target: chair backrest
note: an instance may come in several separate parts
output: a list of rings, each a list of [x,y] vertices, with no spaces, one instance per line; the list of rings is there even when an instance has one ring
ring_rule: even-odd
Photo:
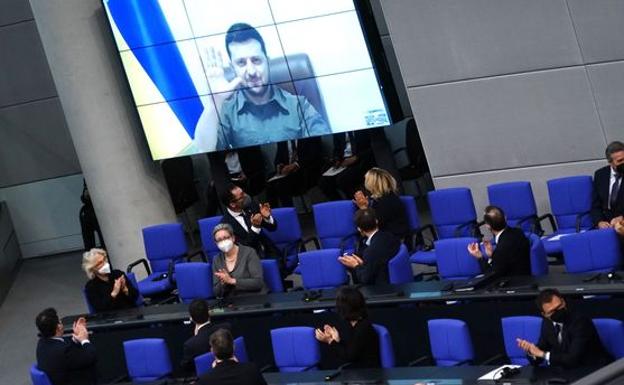
[[[300,224],[295,207],[285,207],[281,208],[276,208],[271,210],[271,213],[274,219],[278,224],[276,231],[262,231],[274,244],[278,249],[289,255],[291,254],[295,254],[297,250],[288,247],[292,246],[302,239],[302,233]]]
[[[351,200],[341,200],[314,204],[312,207],[316,232],[322,248],[341,248],[341,241],[344,238],[356,233],[356,228],[353,219],[355,211],[355,206]],[[352,237],[342,245],[345,249],[354,248],[355,242],[355,238]]]
[[[408,221],[409,230],[414,231],[419,230],[421,226],[420,219],[418,213],[416,202],[415,198],[410,195],[401,195],[400,198],[404,206]]]
[[[271,330],[271,338],[275,363],[280,372],[298,372],[307,370],[316,367],[320,360],[320,346],[315,337],[314,328],[308,327],[288,327]]]
[[[501,208],[504,212],[509,226],[514,227],[518,226],[520,221],[528,217],[537,216],[537,210],[530,182],[524,181],[519,181],[515,182],[509,182],[490,185],[487,188],[489,200],[490,204]],[[519,225],[526,232],[530,232],[533,221],[528,220]]]
[[[212,364],[214,361],[214,355],[212,352],[208,352],[194,358],[194,360],[196,371],[196,375],[200,376],[209,371],[212,370]],[[238,361],[242,363],[249,362],[243,335],[234,339],[234,354]]]
[[[169,376],[173,372],[168,349],[163,338],[147,338],[126,341],[123,342],[126,364],[129,375],[133,382],[145,382],[152,381]]]
[[[428,326],[430,345],[432,354],[437,366],[453,366],[465,363],[470,363],[474,358],[474,352],[472,342],[467,325],[464,321],[453,319],[433,319],[428,321]]]
[[[548,265],[547,254],[542,241],[538,235],[534,234],[529,234],[531,267],[531,272],[533,276],[540,276],[548,274],[549,269]]]
[[[395,367],[395,357],[392,339],[390,334],[386,327],[378,324],[372,324],[379,337],[379,343],[381,363],[382,368],[391,368]]]
[[[449,280],[469,279],[481,273],[481,268],[477,260],[467,251],[468,243],[477,242],[476,238],[465,237],[463,238],[452,238],[439,240],[435,242],[435,250],[438,272],[441,278]]]
[[[511,364],[518,365],[527,365],[529,362],[524,351],[518,347],[516,339],[520,338],[536,344],[539,338],[542,324],[542,318],[534,316],[515,316],[513,317],[505,317],[501,319],[504,343],[506,354],[509,359]]]
[[[591,176],[585,175],[554,179],[547,181],[548,190],[551,209],[557,223],[559,232],[572,232],[576,230],[577,219],[580,214],[587,213],[591,210],[593,184]],[[581,229],[588,229],[592,227],[592,222],[589,215],[585,215],[581,219],[580,225]]]
[[[94,308],[90,302],[86,293],[86,287],[83,287],[82,290],[83,297],[87,306],[89,314],[95,314],[96,312],[95,308]]]
[[[177,285],[180,299],[185,303],[189,303],[195,299],[208,299],[214,297],[213,288],[213,280],[211,264],[200,262],[190,262],[176,265],[175,270]]]
[[[612,229],[602,229],[589,231],[582,233],[568,235],[561,238],[561,242],[566,270],[569,273],[594,272],[608,272],[618,269],[621,265],[621,257],[620,243],[616,232]]]
[[[301,276],[304,289],[310,289],[329,288],[341,286],[347,282],[348,278],[345,267],[337,260],[340,255],[340,249],[334,248],[330,249],[324,249],[304,252],[299,254],[299,270]]]
[[[270,292],[284,292],[283,282],[282,281],[277,261],[273,259],[263,259],[261,261],[263,272],[263,277],[266,285]]]
[[[389,283],[394,284],[401,284],[411,282],[415,281],[414,280],[410,259],[409,258],[410,256],[406,246],[402,243],[397,254],[392,258],[388,262]]]
[[[37,364],[33,364],[30,369],[30,374],[31,380],[33,385],[52,385],[52,384],[49,378],[46,373],[38,369]]]
[[[473,198],[470,189],[466,188],[448,188],[428,192],[428,200],[431,211],[432,219],[438,238],[441,239],[465,236],[473,236],[474,227],[470,226],[457,227],[471,222],[476,222],[476,213]]]
[[[144,245],[147,259],[149,260],[151,268],[154,273],[167,271],[170,261],[185,255],[188,249],[183,228],[181,223],[171,223],[169,224],[163,224],[146,227],[142,229]]]
[[[214,241],[213,235],[212,233],[215,226],[221,222],[222,216],[212,216],[214,217],[209,217],[198,220],[198,224],[202,246],[205,254],[209,261],[210,261],[213,256],[219,253],[219,249]]]
[[[605,348],[616,360],[624,357],[624,323],[618,319],[599,318],[597,319],[592,319],[598,333],[600,340]]]

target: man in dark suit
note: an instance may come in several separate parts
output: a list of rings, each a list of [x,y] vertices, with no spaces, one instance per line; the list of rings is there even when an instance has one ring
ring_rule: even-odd
[[[340,256],[339,261],[345,266],[350,269],[353,280],[355,284],[363,284],[367,285],[382,284],[386,284],[389,282],[388,271],[388,261],[397,254],[400,247],[400,240],[391,233],[379,230],[375,212],[372,208],[357,210],[354,220],[358,230],[362,236],[358,249],[354,254]]]
[[[275,159],[275,166],[276,172],[275,176],[268,181],[267,190],[267,194],[270,205],[275,206],[292,207],[293,203],[292,196],[305,193],[310,188],[316,184],[320,174],[321,164],[319,158],[321,151],[321,137],[312,137],[298,140],[292,140],[278,143]]]
[[[35,320],[40,336],[37,347],[37,365],[40,370],[46,373],[53,385],[78,384],[83,385],[96,383],[96,378],[95,366],[96,362],[96,354],[94,346],[89,342],[85,319],[81,318],[74,322],[72,340],[63,339],[63,326],[54,308],[48,308],[39,313]]]
[[[608,163],[608,165],[597,170],[594,175],[593,185],[592,204],[591,215],[594,225],[600,228],[609,228],[614,227],[617,222],[621,221],[624,215],[624,188],[622,188],[622,178],[624,174],[624,143],[618,141],[614,141],[607,146],[605,153]]]
[[[200,377],[197,383],[199,385],[266,385],[266,381],[254,363],[239,363],[234,354],[233,338],[230,332],[225,329],[219,329],[213,333],[210,339],[210,348],[215,357],[213,364],[213,370],[206,373]]]
[[[614,360],[605,349],[591,320],[583,315],[568,310],[565,299],[556,289],[545,289],[540,292],[536,301],[543,318],[540,336],[537,344],[518,338],[517,343],[519,347],[525,351],[533,364],[539,364],[546,360],[547,365],[568,368],[574,368],[582,366],[603,366]]]
[[[362,183],[365,172],[374,165],[374,158],[370,141],[370,130],[360,130],[360,131],[340,133],[333,135],[333,158],[331,162],[332,166],[337,168],[344,167],[345,169],[336,175],[330,176],[323,175],[319,181],[319,187],[329,200],[337,200],[344,199],[340,196],[339,189],[348,197],[352,197],[359,188]]]
[[[212,324],[210,319],[208,303],[202,299],[194,299],[189,306],[189,314],[194,326],[193,336],[184,342],[183,351],[183,357],[181,361],[181,368],[186,374],[190,375],[195,373],[194,358],[210,351],[209,341],[213,332],[220,328],[231,329],[230,324],[226,323],[218,324]]]
[[[472,243],[468,245],[468,250],[471,255],[478,259],[483,271],[493,271],[500,276],[531,275],[530,246],[529,241],[521,229],[507,226],[504,212],[499,208],[495,206],[489,206],[485,208],[485,213],[483,218],[486,225],[495,237],[495,247],[488,241],[483,242],[488,259],[484,258],[478,243]]]
[[[220,223],[226,223],[232,226],[237,243],[254,248],[260,257],[262,258],[279,256],[279,252],[269,238],[262,233],[263,229],[267,231],[275,231],[277,228],[277,223],[271,215],[271,209],[268,203],[259,204],[255,202],[239,187],[231,183],[223,193],[221,200],[226,209]]]

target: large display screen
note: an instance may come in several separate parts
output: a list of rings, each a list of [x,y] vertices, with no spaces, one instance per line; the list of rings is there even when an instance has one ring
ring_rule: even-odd
[[[103,2],[153,158],[158,159],[208,152],[388,125],[390,118],[353,0],[104,0]]]

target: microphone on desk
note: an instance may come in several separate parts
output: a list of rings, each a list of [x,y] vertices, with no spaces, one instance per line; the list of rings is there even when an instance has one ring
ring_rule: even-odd
[[[351,365],[350,361],[349,363],[346,363],[340,366],[336,371],[329,374],[324,377],[324,381],[330,381],[342,374],[343,369],[344,369]]]

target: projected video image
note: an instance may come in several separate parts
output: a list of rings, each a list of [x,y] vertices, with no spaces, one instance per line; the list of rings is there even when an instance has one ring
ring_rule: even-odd
[[[311,1],[301,0],[104,0],[106,11],[153,158],[161,159],[381,126],[390,124],[385,102],[376,76],[358,17],[352,0]]]

